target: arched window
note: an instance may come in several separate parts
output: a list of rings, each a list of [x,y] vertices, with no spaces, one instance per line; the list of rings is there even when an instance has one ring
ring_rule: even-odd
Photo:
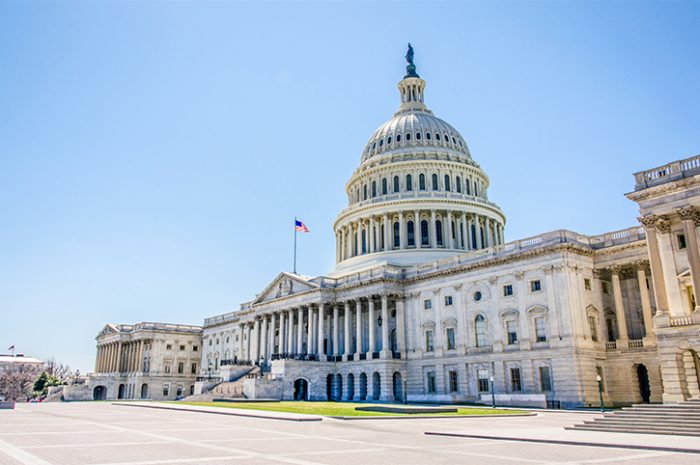
[[[444,176],[444,180],[445,190],[447,191],[451,191],[451,186],[449,174]]]
[[[368,196],[368,186],[365,184],[363,187],[363,200],[367,200]]]
[[[442,246],[444,245],[443,236],[443,228],[442,221],[440,220],[436,220],[436,234],[437,244],[438,246]]]
[[[488,344],[487,335],[487,327],[485,319],[483,315],[478,315],[475,319],[475,325],[476,347],[483,347]]]
[[[426,184],[425,175],[421,173],[419,176],[419,190],[423,190],[422,191],[426,190]]]
[[[440,141],[440,135],[439,133],[435,133],[435,137],[437,141]]]
[[[431,133],[427,132],[426,133],[426,138],[427,140],[431,140]]]
[[[398,193],[400,189],[400,183],[399,178],[398,176],[394,176],[393,181],[393,191],[394,193]]]
[[[420,223],[421,231],[421,245],[424,246],[429,246],[430,242],[429,241],[429,234],[428,221],[423,219]]]
[[[455,182],[456,186],[456,191],[457,193],[461,193],[462,192],[461,181],[461,177],[459,176],[457,176]]]
[[[361,233],[361,237],[362,245],[361,243],[362,249],[361,248],[362,254],[368,253],[367,252],[367,231],[363,229]]]
[[[372,185],[371,183],[372,189],[371,196],[374,198],[377,194],[377,190],[376,181],[372,181]]]
[[[471,191],[470,184],[471,184],[470,180],[467,179],[466,182],[466,193],[467,195],[471,195]]]
[[[405,137],[406,139],[406,141],[410,141],[411,139],[411,135],[410,133],[406,133]]]
[[[479,196],[479,187],[476,181],[474,183],[474,196]]]
[[[416,140],[421,140],[421,133],[419,132],[417,132],[415,138],[416,136]]]
[[[398,222],[394,222],[393,228],[394,232],[394,245],[393,243],[394,248],[399,248],[400,246],[400,223]]]
[[[382,195],[387,195],[388,191],[387,180],[388,179],[384,178],[382,180]]]
[[[472,249],[476,249],[477,248],[476,235],[476,228],[474,224],[472,224],[471,227],[471,235]]]
[[[384,243],[385,241],[385,226],[383,223],[380,228],[381,234],[380,240],[382,249],[386,250],[387,246],[388,245]]]
[[[438,179],[438,175],[434,173],[433,175],[432,173],[432,190],[437,191],[439,188]]]
[[[407,246],[411,247],[415,246],[415,233],[414,222],[409,220],[407,223]]]
[[[412,191],[412,177],[409,173],[407,176],[406,174],[406,191]]]

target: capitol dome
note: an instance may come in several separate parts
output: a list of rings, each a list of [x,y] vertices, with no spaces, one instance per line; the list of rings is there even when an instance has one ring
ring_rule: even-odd
[[[407,74],[399,83],[400,105],[393,117],[376,129],[363,149],[360,164],[346,185],[349,206],[339,213],[334,226],[336,237],[336,274],[354,271],[383,263],[405,266],[416,265],[480,249],[502,245],[504,237],[505,216],[497,205],[489,201],[487,195],[489,178],[472,158],[465,140],[454,127],[434,115],[424,102],[425,82],[416,72],[412,49],[409,44]]]

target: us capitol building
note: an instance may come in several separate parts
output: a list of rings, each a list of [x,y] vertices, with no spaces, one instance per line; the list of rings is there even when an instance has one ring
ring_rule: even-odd
[[[506,216],[487,196],[491,181],[471,155],[467,143],[457,130],[434,114],[425,103],[426,82],[418,76],[410,47],[405,77],[399,82],[399,110],[373,133],[362,151],[360,164],[345,186],[349,205],[339,213],[334,224],[336,268],[325,276],[309,277],[283,271],[253,299],[233,312],[206,318],[202,327],[153,323],[106,326],[97,337],[97,363],[89,382],[95,398],[171,398],[181,395],[326,400],[443,402],[491,402],[492,393],[498,404],[570,407],[598,405],[600,385],[606,404],[622,405],[637,402],[672,402],[699,397],[700,315],[693,290],[700,288],[700,259],[697,228],[700,222],[700,156],[635,174],[635,189],[626,196],[639,204],[641,225],[592,237],[562,229],[507,243],[503,241]]]

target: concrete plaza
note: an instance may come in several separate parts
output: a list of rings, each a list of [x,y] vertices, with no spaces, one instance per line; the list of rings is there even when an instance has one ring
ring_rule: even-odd
[[[302,465],[433,464],[508,465],[567,464],[691,465],[700,462],[699,454],[647,450],[539,443],[426,435],[425,432],[457,432],[465,434],[504,434],[527,436],[560,431],[565,434],[563,427],[591,418],[592,414],[543,412],[535,417],[352,420],[348,421],[325,418],[321,421],[299,422],[113,405],[108,403],[21,404],[15,411],[0,411],[0,465],[95,465],[99,464],[148,465],[171,464],[185,465],[288,464]],[[668,438],[661,436],[632,435],[642,444],[661,447],[671,441],[676,447],[693,446],[697,438]],[[610,433],[595,433],[580,437],[592,441],[626,437]],[[567,439],[578,432],[566,432]]]

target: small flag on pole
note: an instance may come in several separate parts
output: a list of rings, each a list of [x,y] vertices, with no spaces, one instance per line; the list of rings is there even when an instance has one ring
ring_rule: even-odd
[[[295,219],[295,231],[303,232],[307,233],[310,232],[307,226],[301,221]]]
[[[15,349],[15,345],[10,346],[7,350],[10,351],[14,350]]]

